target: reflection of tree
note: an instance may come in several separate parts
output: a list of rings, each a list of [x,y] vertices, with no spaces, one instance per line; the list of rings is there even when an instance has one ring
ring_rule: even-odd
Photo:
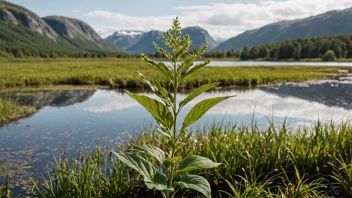
[[[82,102],[88,99],[94,94],[95,90],[86,90],[82,91],[73,90],[69,91],[53,91],[23,92],[15,92],[1,93],[1,95],[5,95],[7,97],[11,98],[21,104],[29,105],[34,106],[37,108],[41,108],[47,106],[55,106],[59,107],[64,106],[68,106],[77,103]]]
[[[311,101],[319,102],[328,106],[335,106],[342,107],[348,110],[352,109],[352,84],[331,84],[325,83],[327,84],[314,84],[307,86],[282,85],[279,87],[267,87],[261,88],[261,90],[278,95],[284,97],[290,96],[299,98]]]

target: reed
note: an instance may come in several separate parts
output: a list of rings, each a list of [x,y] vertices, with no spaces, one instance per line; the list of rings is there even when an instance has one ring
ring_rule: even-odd
[[[325,197],[329,196],[336,197],[351,197],[352,168],[352,126],[346,122],[339,125],[332,123],[324,124],[317,122],[315,126],[298,129],[291,129],[284,124],[279,129],[272,126],[265,130],[258,129],[255,125],[251,126],[244,126],[230,125],[224,126],[220,124],[207,126],[192,133],[183,134],[179,137],[186,143],[180,151],[180,155],[184,156],[193,155],[199,155],[207,157],[212,160],[224,164],[215,169],[198,171],[197,174],[206,178],[211,185],[213,197]],[[34,193],[43,197],[53,197],[71,195],[75,197],[84,197],[88,196],[101,197],[158,197],[158,194],[141,186],[143,182],[138,174],[122,164],[107,152],[103,154],[99,149],[94,157],[82,157],[78,159],[57,161],[49,175],[41,182],[34,182],[37,188]],[[169,150],[166,139],[159,136],[157,132],[151,130],[134,135],[129,142],[119,144],[118,151],[130,149],[138,145],[151,144]],[[193,197],[198,195],[193,191],[182,190],[177,193],[176,197]],[[82,191],[86,194],[78,194]],[[101,156],[105,156],[104,161]],[[43,184],[44,188],[39,184]]]

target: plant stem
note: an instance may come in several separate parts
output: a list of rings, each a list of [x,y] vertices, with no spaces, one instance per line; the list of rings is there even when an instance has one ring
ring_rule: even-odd
[[[176,101],[178,85],[177,78],[177,69],[176,67],[177,61],[176,59],[173,63],[174,77],[174,83],[173,87],[174,91],[173,112],[174,117],[173,124],[173,135],[171,139],[172,143],[171,144],[171,158],[173,158],[175,154],[176,135],[177,131],[176,132],[177,118],[177,111],[176,107],[177,101]],[[168,186],[171,187],[172,187],[173,181],[173,174],[175,166],[175,165],[172,164],[170,169],[170,173],[168,182]],[[174,54],[175,56],[175,53]]]
[[[172,139],[173,143],[175,143],[176,133],[177,116],[176,106],[177,88],[178,90],[177,74],[177,70],[176,65],[177,63],[175,59],[174,66],[174,94],[173,109],[174,117],[173,138],[172,136],[173,140]]]
[[[161,192],[163,198],[167,198],[167,197],[164,192]]]

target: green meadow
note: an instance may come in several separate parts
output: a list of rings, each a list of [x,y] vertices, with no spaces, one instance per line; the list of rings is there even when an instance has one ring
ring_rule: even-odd
[[[147,87],[136,71],[139,71],[152,79],[159,79],[164,85],[168,85],[166,78],[158,71],[151,66],[146,64],[140,59],[135,58],[125,59],[120,59],[112,58],[110,59],[18,59],[0,60],[0,87],[5,88],[23,86],[62,85],[99,85],[115,87],[121,87],[136,88]],[[304,67],[286,66],[264,67],[206,67],[192,75],[186,78],[181,86],[186,88],[197,87],[202,84],[217,81],[221,82],[221,86],[230,86],[234,85],[253,86],[264,84],[268,84],[297,81],[296,82],[314,79],[323,79],[327,77],[338,73],[339,67]]]

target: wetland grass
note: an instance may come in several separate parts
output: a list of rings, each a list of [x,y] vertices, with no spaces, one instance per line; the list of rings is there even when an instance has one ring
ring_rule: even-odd
[[[226,126],[216,125],[206,127],[189,135],[184,134],[179,137],[186,143],[180,151],[180,156],[197,155],[205,156],[212,160],[224,164],[215,169],[197,171],[197,174],[205,177],[211,185],[213,197],[330,197],[351,197],[352,169],[352,125],[345,123],[339,125],[318,123],[314,126],[298,129],[290,129],[285,124],[278,129],[272,126],[264,131],[254,127],[230,125]],[[52,179],[41,180],[41,183],[33,181],[36,186],[34,193],[42,197],[144,197],[160,197],[157,193],[142,186],[142,179],[137,173],[124,165],[113,157],[107,151],[104,155],[99,149],[94,157],[83,157],[71,160],[64,159],[55,163],[48,177]],[[167,150],[168,148],[167,139],[162,137],[156,131],[148,131],[131,138],[130,142],[118,145],[119,150],[127,150],[139,145],[151,144]],[[198,194],[193,191],[180,190],[175,197],[194,197]],[[147,154],[142,156],[148,158]]]
[[[37,110],[33,107],[27,106],[17,104],[17,103],[12,100],[5,97],[0,97],[0,126],[5,124],[11,121],[21,118],[26,117],[34,113]]]
[[[141,59],[134,58],[124,59],[109,58],[105,59],[26,59],[0,60],[0,88],[24,86],[57,85],[99,85],[117,87],[139,88],[147,87],[136,71],[139,71],[152,79],[158,79],[163,85],[168,86],[169,84],[165,76],[160,72],[144,63]],[[206,67],[191,76],[185,78],[181,87],[189,88],[212,82],[221,82],[221,86],[241,85],[250,86],[254,86],[262,84],[269,84],[293,81],[302,81],[316,79],[323,79],[338,73],[339,67],[304,67],[286,66],[264,67]]]

